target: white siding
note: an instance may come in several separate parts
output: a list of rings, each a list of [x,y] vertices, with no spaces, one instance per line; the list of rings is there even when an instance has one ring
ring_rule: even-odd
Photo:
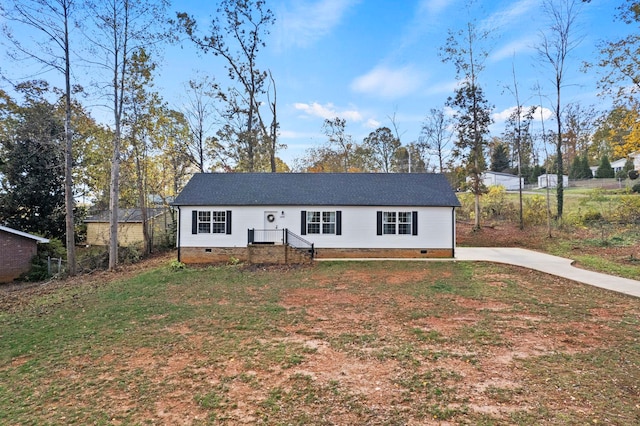
[[[454,244],[454,235],[452,207],[355,207],[325,206],[321,207],[307,206],[221,206],[213,208],[181,206],[180,210],[179,243],[181,247],[245,247],[247,243],[247,231],[252,228],[264,229],[264,211],[278,211],[278,227],[285,228],[311,242],[318,248],[451,248]],[[418,211],[418,235],[377,235],[377,211]],[[342,235],[332,235],[313,234],[301,235],[301,212],[302,211],[342,211]],[[232,234],[192,234],[192,210],[232,210]]]

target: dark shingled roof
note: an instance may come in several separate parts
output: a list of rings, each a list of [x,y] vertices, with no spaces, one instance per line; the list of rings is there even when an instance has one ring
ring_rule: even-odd
[[[200,173],[194,175],[172,204],[178,206],[213,206],[217,205],[238,206],[261,205],[296,205],[311,206],[315,205],[344,206],[461,206],[444,175],[421,173],[410,174],[364,173]]]

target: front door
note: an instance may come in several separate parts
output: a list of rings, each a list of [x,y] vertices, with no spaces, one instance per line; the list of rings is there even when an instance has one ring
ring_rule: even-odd
[[[281,227],[279,223],[280,212],[276,211],[264,211],[264,227],[266,235],[264,236],[268,239],[276,243],[283,243],[283,232]]]

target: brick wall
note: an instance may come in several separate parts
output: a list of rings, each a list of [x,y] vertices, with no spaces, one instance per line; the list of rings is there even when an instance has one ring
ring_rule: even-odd
[[[246,247],[213,248],[182,247],[180,250],[180,261],[186,264],[198,264],[221,263],[228,263],[233,259],[237,259],[241,261],[248,261],[248,251]]]
[[[30,264],[33,257],[37,252],[37,244],[35,240],[6,232],[0,231],[0,282],[10,282],[22,274],[30,269]]]
[[[249,259],[249,263],[260,264],[297,264],[312,263],[310,252],[285,245],[251,245],[248,247]]]
[[[307,251],[284,245],[251,245],[247,247],[233,248],[180,248],[180,260],[186,264],[228,263],[233,258],[246,262],[259,264],[263,263],[280,264],[311,263],[312,259]],[[337,249],[323,248],[316,250],[315,258],[405,258],[409,259],[424,258],[453,258],[453,249]]]
[[[364,248],[356,249],[324,248],[316,249],[316,258],[406,258],[410,259],[421,258],[453,258],[453,249],[383,249],[385,248],[367,249]]]

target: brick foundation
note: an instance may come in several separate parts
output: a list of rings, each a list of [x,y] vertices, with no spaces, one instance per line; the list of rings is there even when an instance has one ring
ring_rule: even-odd
[[[248,252],[246,247],[211,248],[182,247],[180,250],[180,261],[186,264],[202,264],[229,263],[233,259],[237,259],[244,262],[248,261]]]
[[[454,253],[452,249],[398,249],[376,248],[366,249],[362,248],[358,249],[330,248],[320,248],[316,250],[316,258],[405,258],[409,259],[422,258],[452,258]]]
[[[233,258],[245,262],[259,264],[292,264],[309,263],[313,260],[307,251],[284,245],[250,245],[246,247],[226,248],[202,248],[184,247],[180,249],[180,259],[183,263],[192,264],[229,263]],[[322,248],[315,251],[315,258],[405,258],[409,259],[424,258],[453,258],[453,249],[360,249]]]
[[[229,263],[232,259],[237,259],[244,262],[259,264],[295,264],[310,263],[312,260],[309,252],[284,245],[249,245],[248,247],[230,248],[197,248],[189,247],[180,249],[180,261],[187,264]]]

